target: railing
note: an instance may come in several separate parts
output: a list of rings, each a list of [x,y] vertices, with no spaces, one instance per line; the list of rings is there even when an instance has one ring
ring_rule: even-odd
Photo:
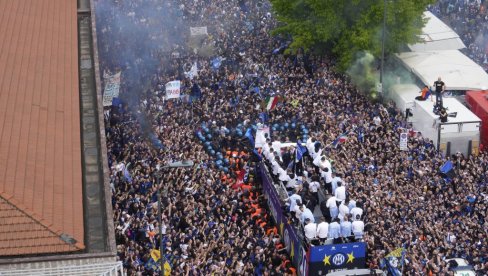
[[[122,262],[112,263],[88,264],[72,266],[56,267],[48,267],[32,269],[7,270],[9,271],[0,270],[0,276],[22,276],[26,275],[35,276],[56,276],[60,275],[81,276],[96,276],[125,276],[123,267]]]

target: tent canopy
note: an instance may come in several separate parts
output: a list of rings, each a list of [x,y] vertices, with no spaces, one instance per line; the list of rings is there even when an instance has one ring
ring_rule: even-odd
[[[423,13],[423,18],[427,20],[426,24],[422,30],[420,37],[423,42],[419,42],[419,43],[408,46],[411,51],[420,52],[428,51],[445,50],[457,50],[461,49],[466,48],[464,44],[457,33],[453,30],[446,24],[429,11]]]
[[[405,67],[414,74],[426,85],[432,86],[434,82],[440,76],[446,84],[446,90],[485,90],[488,86],[488,74],[477,64],[458,50],[449,50],[445,51],[417,52],[407,52],[394,55],[400,60]]]

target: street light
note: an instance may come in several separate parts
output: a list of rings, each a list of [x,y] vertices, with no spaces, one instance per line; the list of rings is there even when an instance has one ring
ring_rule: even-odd
[[[384,0],[383,19],[382,39],[382,52],[380,70],[380,85],[379,89],[380,97],[383,95],[384,85],[383,86],[384,69],[385,49],[385,41],[386,21],[386,12],[387,0]]]
[[[160,264],[160,275],[163,276],[165,271],[164,266],[163,254],[162,233],[162,209],[161,192],[159,187],[157,189],[158,204],[159,230],[160,256],[159,260]],[[161,169],[172,168],[188,167],[192,167],[195,163],[191,160],[182,160],[184,161],[174,162],[170,163],[164,167],[158,168],[154,175],[156,177],[156,181],[158,185],[161,183],[160,182],[162,175]]]

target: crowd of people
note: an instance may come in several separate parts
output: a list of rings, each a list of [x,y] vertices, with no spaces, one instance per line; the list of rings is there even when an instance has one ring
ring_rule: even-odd
[[[480,65],[488,72],[488,14],[487,10],[488,6],[488,1],[484,0],[439,0],[436,4],[431,7],[430,10],[453,29],[460,37],[466,46],[467,48],[463,50],[465,54]]]
[[[268,2],[248,0],[230,1],[150,0],[95,1],[101,72],[123,72],[119,100],[105,110],[105,121],[118,255],[129,275],[153,275],[156,269],[149,265],[153,249],[163,248],[163,255],[174,275],[250,274],[261,275],[291,275],[295,273],[270,216],[260,189],[259,173],[254,169],[257,159],[243,133],[263,122],[272,127],[271,141],[293,142],[314,139],[322,145],[329,145],[341,137],[341,143],[322,148],[322,152],[347,191],[347,197],[361,204],[365,224],[363,238],[368,247],[367,266],[376,269],[385,255],[399,247],[407,248],[404,272],[409,275],[447,274],[449,258],[458,257],[468,260],[481,275],[488,273],[487,216],[488,154],[444,156],[435,150],[433,143],[417,134],[409,136],[407,152],[399,150],[399,133],[409,125],[392,103],[370,102],[344,76],[334,71],[334,61],[329,58],[302,54],[288,55],[283,52],[289,42],[286,38],[271,36],[270,32],[276,24]],[[180,79],[184,96],[180,99],[165,99],[165,83]],[[454,161],[456,176],[448,179],[439,174],[439,168],[447,160]],[[275,108],[267,112],[261,103],[268,96],[279,96],[281,100]],[[163,245],[159,246],[158,189],[162,194],[162,225]],[[189,27],[207,26],[208,34],[197,38],[190,35]],[[169,163],[193,159],[194,166],[186,168],[165,168]],[[154,18],[147,11],[163,11],[178,20]],[[184,74],[196,63],[197,74]],[[163,42],[147,46],[162,36]],[[318,188],[326,190],[330,188],[324,184]],[[304,133],[302,124],[311,134]],[[159,26],[162,20],[169,24]]]

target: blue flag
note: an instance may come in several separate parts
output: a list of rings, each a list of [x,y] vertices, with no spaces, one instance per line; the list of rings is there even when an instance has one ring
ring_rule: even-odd
[[[200,87],[195,83],[194,83],[191,89],[191,98],[194,99],[198,99],[202,97],[202,93]]]
[[[245,138],[246,136],[249,140],[253,148],[254,148],[255,143],[254,138],[252,134],[252,129],[250,128],[248,128],[245,134]]]
[[[260,161],[262,160],[261,154],[260,156],[259,152],[255,149],[253,151],[253,152],[257,158],[259,162]]]
[[[296,160],[298,161],[302,159],[303,155],[307,152],[307,148],[303,146],[298,142],[297,141],[296,156]]]
[[[263,112],[259,114],[259,118],[265,125],[269,119],[269,117],[267,113],[268,112]]]
[[[127,168],[128,167],[124,167],[124,169],[123,174],[125,179],[130,183],[132,183],[132,178]]]

